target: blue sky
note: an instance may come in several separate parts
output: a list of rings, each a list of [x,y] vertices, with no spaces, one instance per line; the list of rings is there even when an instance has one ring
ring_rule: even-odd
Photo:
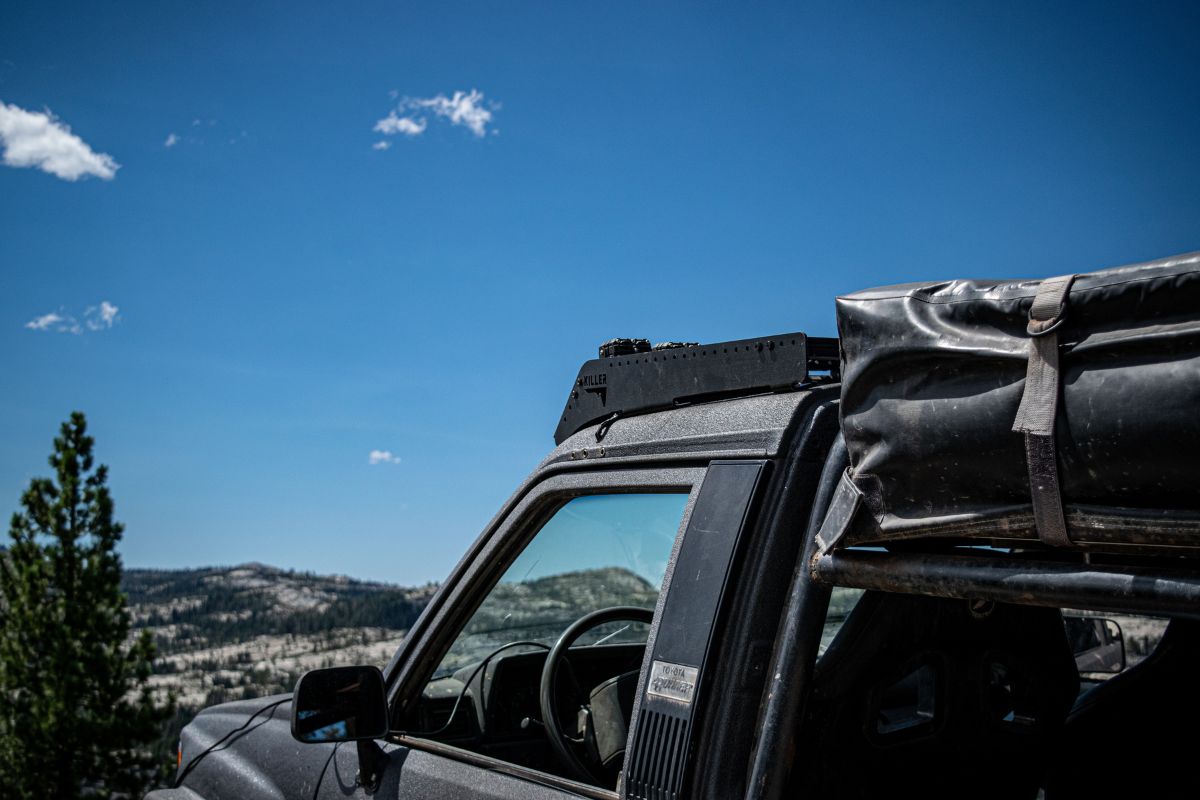
[[[121,548],[127,566],[178,566],[251,561],[407,583],[440,579],[546,449],[576,366],[610,336],[711,341],[795,330],[832,335],[834,295],[874,285],[943,277],[1039,277],[1200,249],[1200,63],[1194,56],[1200,6],[1178,3],[598,3],[256,4],[7,2],[0,7],[0,125],[9,138],[0,177],[0,507],[14,510],[28,478],[42,473],[57,424],[75,408],[87,412],[127,531]]]

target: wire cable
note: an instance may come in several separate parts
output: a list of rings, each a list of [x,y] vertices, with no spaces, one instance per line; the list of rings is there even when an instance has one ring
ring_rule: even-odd
[[[284,698],[269,704],[261,708],[252,715],[240,726],[228,732],[222,737],[208,747],[188,763],[187,767],[182,770],[174,783],[174,788],[179,788],[190,773],[207,755],[216,750],[233,736],[238,733],[245,730],[257,717],[267,711],[272,711],[284,703],[291,701],[293,695],[289,695]],[[260,725],[264,724],[269,721],[271,717],[266,717]]]
[[[321,786],[324,777],[330,765],[336,757],[337,750],[343,742],[340,741],[335,743],[329,756],[326,760],[318,777],[314,787],[313,800],[318,800]]]

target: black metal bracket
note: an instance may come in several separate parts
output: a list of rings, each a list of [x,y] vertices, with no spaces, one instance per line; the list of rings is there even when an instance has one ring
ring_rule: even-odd
[[[703,345],[692,345],[637,352],[623,352],[590,360],[583,364],[572,387],[553,438],[558,445],[578,431],[605,420],[612,420],[684,405],[758,394],[794,390],[809,381],[809,371],[827,371],[836,378],[840,364],[837,339],[811,339],[801,332],[781,335]],[[598,440],[603,438],[606,428],[598,432]]]
[[[384,762],[387,760],[386,752],[373,740],[356,740],[359,765],[358,772],[356,776],[356,784],[362,787],[367,794],[373,794],[380,786]]]

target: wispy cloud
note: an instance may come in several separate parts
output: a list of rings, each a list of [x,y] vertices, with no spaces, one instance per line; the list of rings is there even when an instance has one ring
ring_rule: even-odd
[[[189,124],[184,124],[171,131],[162,144],[164,148],[205,146],[211,144],[237,145],[249,138],[248,130],[228,131],[229,126],[215,118],[193,118]]]
[[[0,142],[4,147],[3,162],[11,167],[34,167],[68,181],[75,181],[88,175],[111,181],[120,166],[110,155],[95,152],[64,123],[47,110],[43,112],[33,112],[0,101]]]
[[[88,329],[95,331],[110,329],[119,318],[118,314],[119,308],[107,301],[101,301],[100,305],[88,307],[85,311],[84,316],[85,323]]]
[[[391,142],[386,140],[379,140],[372,145],[372,149],[381,151],[389,149],[391,146]]]
[[[426,99],[416,99],[411,101],[417,109],[423,107],[429,109],[438,116],[448,119],[452,125],[466,126],[476,137],[483,137],[486,133],[487,126],[492,120],[492,111],[482,105],[484,95],[480,92],[473,89],[468,93],[457,90],[451,98],[441,95]]]
[[[426,118],[415,119],[407,116],[401,117],[396,115],[396,111],[391,111],[388,116],[378,121],[373,130],[385,134],[402,134],[410,136],[415,136],[425,132],[427,125]]]
[[[369,465],[388,464],[399,464],[401,460],[400,456],[395,456],[391,451],[385,450],[379,450],[375,449],[370,451],[368,461]]]
[[[77,323],[72,319],[55,312],[52,312],[36,317],[25,324],[25,328],[37,331],[79,332]]]
[[[377,121],[373,130],[386,135],[402,134],[409,137],[414,137],[426,132],[430,118],[447,122],[451,125],[465,127],[477,138],[485,137],[493,121],[494,115],[501,107],[498,103],[486,101],[482,92],[474,89],[468,91],[455,91],[451,97],[441,94],[426,98],[404,97],[387,116]],[[394,100],[397,93],[391,92]]]
[[[26,323],[24,327],[33,331],[65,333],[79,335],[85,330],[97,332],[110,329],[121,319],[118,307],[106,300],[97,305],[87,307],[82,316],[82,324],[75,316],[66,313],[61,307],[58,311],[38,316]]]

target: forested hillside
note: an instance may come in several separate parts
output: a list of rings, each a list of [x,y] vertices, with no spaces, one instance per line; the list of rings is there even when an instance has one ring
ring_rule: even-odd
[[[175,692],[180,711],[168,737],[172,737],[199,709],[215,703],[291,691],[299,675],[311,668],[347,664],[385,664],[436,588],[432,585],[412,588],[283,570],[259,564],[249,564],[236,567],[181,570],[126,569],[121,586],[127,594],[135,632],[146,628],[153,634],[158,652],[152,684],[162,692]]]
[[[397,630],[406,629],[419,614],[434,587],[411,588],[282,570],[255,563],[233,568],[212,568],[189,570],[126,570],[122,581],[136,625],[154,632],[160,656],[248,640],[260,634],[313,635],[339,628],[373,627]]]

